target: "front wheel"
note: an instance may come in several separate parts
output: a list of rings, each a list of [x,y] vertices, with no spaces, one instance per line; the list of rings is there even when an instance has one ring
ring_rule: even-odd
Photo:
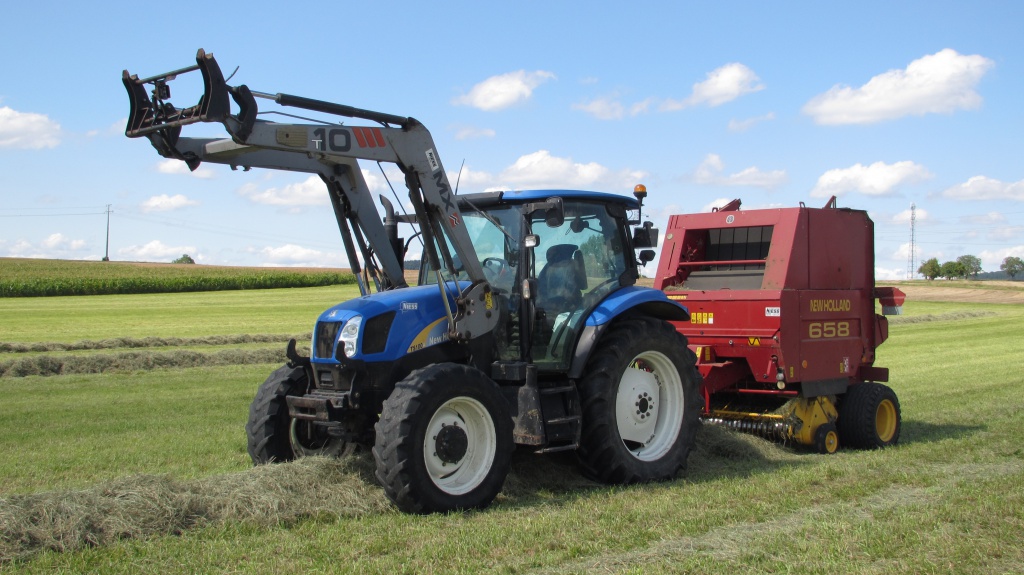
[[[326,429],[311,422],[292,419],[288,413],[287,396],[304,396],[308,387],[308,377],[304,368],[285,365],[273,372],[259,388],[250,408],[249,418],[246,425],[248,452],[254,464],[289,461],[299,457],[322,455],[339,457],[348,455],[355,451],[356,444],[328,435]]]
[[[589,359],[580,387],[583,410],[583,431],[578,455],[584,472],[592,478],[608,483],[631,483],[670,479],[683,468],[694,443],[703,403],[698,390],[700,376],[695,367],[695,356],[687,346],[686,338],[666,322],[652,318],[633,318],[616,323],[600,340]]]
[[[376,440],[373,452],[376,463],[376,476],[390,499],[404,512],[427,513],[487,507],[500,491],[507,474],[513,449],[512,422],[507,403],[497,385],[480,371],[464,365],[446,363],[437,364],[415,371],[398,384],[385,402],[376,429]]]

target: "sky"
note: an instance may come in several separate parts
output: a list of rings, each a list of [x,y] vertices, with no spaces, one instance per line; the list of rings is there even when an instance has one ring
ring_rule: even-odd
[[[649,191],[644,215],[664,231],[669,215],[705,211],[738,197],[745,209],[825,205],[835,195],[839,206],[867,210],[875,224],[877,279],[907,279],[929,257],[948,262],[964,254],[980,257],[984,271],[997,271],[1005,256],[1024,257],[1024,5],[1010,1],[704,2],[413,2],[399,1],[307,3],[229,2],[172,7],[121,2],[75,3],[40,1],[7,4],[0,32],[0,257],[169,262],[186,253],[203,265],[347,267],[326,190],[317,178],[279,171],[232,171],[226,166],[205,163],[192,173],[178,160],[165,160],[144,140],[123,136],[129,107],[120,72],[149,76],[194,64],[197,48],[214,53],[231,84],[269,93],[289,93],[418,119],[430,130],[452,181],[462,194],[497,189],[582,188],[627,195],[641,182]],[[372,190],[392,196],[387,183],[402,187],[396,168],[362,164]],[[177,106],[193,105],[202,91],[184,75],[170,86]],[[187,126],[183,135],[226,136],[218,125]]]

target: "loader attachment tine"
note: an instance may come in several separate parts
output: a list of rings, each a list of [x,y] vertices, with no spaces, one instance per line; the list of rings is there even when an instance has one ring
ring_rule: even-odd
[[[138,137],[198,122],[223,122],[230,114],[229,91],[220,68],[213,56],[200,48],[197,53],[195,66],[141,79],[124,69],[122,76],[130,101],[130,113],[125,133],[129,137]],[[203,77],[204,93],[196,105],[182,109],[176,108],[169,102],[170,94],[168,83],[181,74],[191,72],[199,69]],[[153,84],[152,99],[146,90],[145,84]]]

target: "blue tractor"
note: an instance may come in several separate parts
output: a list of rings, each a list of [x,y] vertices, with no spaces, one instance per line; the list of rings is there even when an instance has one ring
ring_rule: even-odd
[[[185,161],[193,170],[202,162],[316,173],[325,181],[347,255],[363,295],[325,310],[316,321],[308,358],[291,341],[286,352],[288,363],[272,373],[255,394],[246,427],[249,454],[256,465],[316,454],[344,456],[363,446],[372,449],[378,479],[390,499],[403,511],[424,513],[487,507],[501,490],[516,446],[539,453],[574,450],[584,474],[602,482],[621,484],[671,479],[686,465],[703,407],[694,355],[669,321],[688,321],[688,311],[659,290],[636,286],[639,266],[653,259],[658,231],[639,217],[646,190],[638,185],[633,196],[566,190],[511,191],[456,195],[452,190],[429,132],[417,120],[292,95],[255,92],[244,85],[228,86],[214,57],[200,49],[194,66],[147,78],[122,74],[132,107],[125,135],[148,138],[161,155]],[[400,215],[383,196],[383,219],[367,187],[357,160],[395,163],[404,175],[412,212]],[[379,125],[355,128],[334,123],[286,124],[259,119],[256,98],[323,114],[366,119]],[[170,103],[169,80],[196,69],[203,75],[204,93],[195,107],[178,108]],[[198,122],[223,123],[231,138],[182,138],[181,127]],[[404,264],[411,242],[418,240],[423,255],[416,286],[408,286]],[[400,227],[414,230],[408,242],[398,236]]]

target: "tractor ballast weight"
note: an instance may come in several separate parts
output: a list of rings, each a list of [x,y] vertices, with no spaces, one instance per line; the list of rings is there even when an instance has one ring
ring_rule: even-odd
[[[900,429],[899,403],[887,385],[889,370],[874,365],[876,348],[888,338],[888,320],[875,312],[878,300],[885,314],[898,314],[905,295],[894,287],[875,287],[873,223],[864,211],[837,207],[833,197],[824,208],[795,208],[740,210],[739,199],[713,212],[670,216],[655,282],[672,299],[686,304],[691,313],[690,321],[673,323],[696,353],[706,402],[704,420],[833,452],[839,444],[876,448],[897,442]]]

